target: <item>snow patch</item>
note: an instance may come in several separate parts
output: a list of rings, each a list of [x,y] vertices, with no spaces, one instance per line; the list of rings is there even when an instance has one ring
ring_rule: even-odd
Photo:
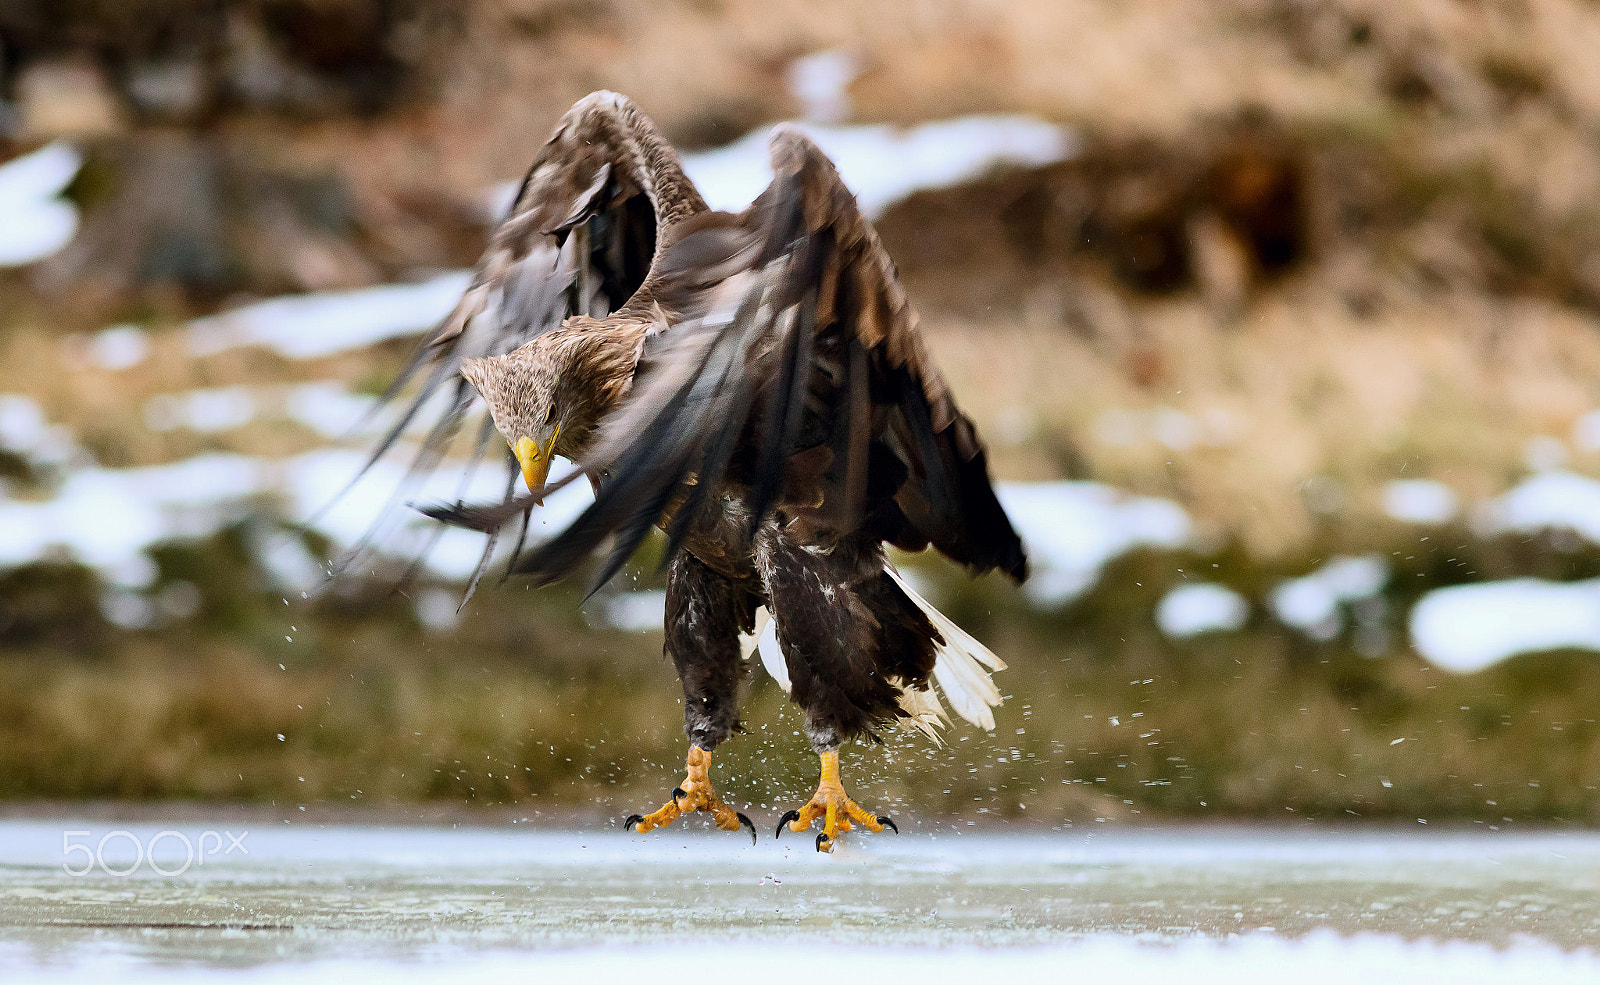
[[[1271,593],[1270,604],[1281,621],[1321,640],[1330,639],[1344,627],[1339,605],[1377,595],[1388,582],[1391,573],[1387,563],[1377,555],[1359,557],[1337,557],[1308,575],[1282,582]]]
[[[791,63],[786,74],[790,92],[802,105],[805,118],[820,123],[836,123],[850,114],[848,87],[860,74],[862,69],[860,57],[846,50],[832,49],[804,56]]]
[[[1600,650],[1600,579],[1566,583],[1526,578],[1441,588],[1425,594],[1412,611],[1409,624],[1413,645],[1417,652],[1436,666],[1460,673],[1476,672],[1518,654],[1566,648]]]
[[[188,348],[196,356],[210,355],[236,346],[260,345],[296,360],[319,358],[389,340],[418,335],[437,324],[452,311],[470,282],[470,271],[450,271],[416,284],[393,284],[352,291],[316,293],[281,297],[194,321],[186,328]]]
[[[1585,452],[1592,452],[1600,450],[1600,409],[1587,412],[1579,417],[1573,424],[1571,435],[1571,441],[1578,450]]]
[[[377,398],[370,395],[351,393],[341,382],[329,380],[300,384],[290,388],[285,400],[285,412],[288,417],[331,439],[351,437],[376,408]]]
[[[165,540],[204,538],[253,512],[252,499],[278,496],[288,502],[288,518],[330,538],[340,548],[354,547],[402,482],[405,467],[395,462],[379,462],[337,502],[332,502],[359,469],[365,457],[356,450],[325,449],[278,461],[226,454],[206,454],[172,464],[132,469],[85,468],[69,473],[55,498],[40,502],[0,498],[0,567],[16,567],[37,561],[58,550],[112,578],[152,546]],[[505,488],[503,473],[486,465],[463,487],[459,470],[445,465],[409,497],[420,502],[462,499],[473,501],[499,500]],[[267,537],[259,552],[270,574],[284,587],[307,588],[321,578],[315,562],[291,536],[284,534]],[[474,569],[483,547],[482,535],[451,527],[443,532],[427,559],[427,569],[444,578],[464,581]],[[593,497],[585,483],[575,483],[548,498],[530,525],[530,541],[563,527],[575,518]],[[403,557],[420,546],[419,536],[401,536],[378,547]],[[419,516],[407,525],[416,535],[433,526]]]
[[[1391,518],[1404,522],[1422,524],[1439,524],[1448,522],[1456,516],[1458,511],[1458,496],[1452,488],[1436,480],[1421,479],[1417,480],[1395,480],[1386,484],[1383,491],[1384,510]]]
[[[19,454],[33,451],[43,445],[49,434],[49,428],[42,410],[36,401],[26,396],[15,394],[0,394],[0,448]]]
[[[148,333],[137,325],[116,325],[94,334],[89,340],[87,348],[90,362],[98,368],[115,371],[131,368],[144,360],[149,354],[149,342]]]
[[[1566,464],[1568,459],[1568,451],[1564,442],[1557,438],[1545,434],[1528,439],[1523,448],[1523,461],[1532,472],[1543,472],[1560,468]]]
[[[0,165],[0,267],[25,265],[47,258],[67,245],[78,230],[79,214],[75,205],[59,197],[77,174],[83,163],[82,153],[64,143],[54,143]]]
[[[1051,482],[1047,483],[999,483],[997,495],[1027,548],[1033,574],[1023,588],[1035,603],[1054,606],[1075,598],[1093,585],[1105,563],[1137,547],[1182,548],[1191,542],[1192,524],[1186,510],[1170,500],[1130,495],[1097,482]]]
[[[417,595],[414,606],[418,621],[426,628],[435,632],[445,632],[453,628],[460,621],[461,615],[459,610],[460,598],[458,594],[438,587],[433,587],[424,590]]]
[[[143,409],[144,422],[153,430],[163,432],[184,428],[200,433],[219,433],[248,424],[257,417],[259,401],[251,388],[242,385],[189,391],[184,393],[155,395],[146,402]]]
[[[1210,631],[1233,631],[1242,627],[1248,618],[1249,606],[1244,597],[1226,586],[1212,583],[1178,585],[1164,595],[1156,608],[1155,617],[1158,628],[1169,638],[1186,638]]]
[[[1551,528],[1571,530],[1593,543],[1600,543],[1600,482],[1568,471],[1552,470],[1533,476],[1486,505],[1479,515],[1477,525],[1483,534],[1510,532],[1532,533]]]
[[[829,126],[818,123],[794,123],[832,159],[844,183],[855,195],[863,213],[874,219],[891,205],[917,191],[951,186],[977,177],[998,164],[1041,166],[1072,158],[1081,144],[1076,130],[1023,115],[977,115],[900,128],[885,125]],[[732,212],[744,210],[771,181],[768,146],[772,127],[756,129],[728,146],[681,154],[682,166],[712,208]],[[489,212],[497,217],[507,214],[520,183],[516,181],[496,185],[487,200]],[[829,66],[828,71],[838,73],[838,66]]]
[[[807,123],[793,124],[813,140],[834,163],[844,183],[853,193],[867,218],[875,218],[890,206],[918,191],[952,186],[976,178],[999,164],[1041,167],[1076,155],[1080,139],[1074,130],[1024,115],[980,115],[926,123],[903,129],[885,125],[829,126]],[[733,212],[744,210],[771,181],[768,146],[771,128],[762,128],[725,147],[683,155],[683,167],[713,208]]]
[[[665,617],[665,592],[658,590],[626,592],[607,599],[602,607],[603,619],[606,625],[619,630],[637,632],[662,629]]]

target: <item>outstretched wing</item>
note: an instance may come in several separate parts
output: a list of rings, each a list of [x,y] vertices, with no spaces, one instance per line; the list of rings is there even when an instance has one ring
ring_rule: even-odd
[[[595,93],[572,108],[538,154],[518,190],[507,218],[497,228],[464,296],[444,322],[424,339],[381,399],[380,409],[394,408],[392,420],[364,464],[362,473],[388,453],[408,430],[420,427],[423,437],[403,481],[352,558],[384,528],[395,511],[435,469],[474,415],[475,392],[459,372],[464,359],[505,354],[580,313],[600,318],[624,306],[649,276],[661,223],[653,200],[668,183],[678,215],[706,208],[680,169],[675,155],[631,102],[612,93]],[[474,437],[463,491],[492,443],[493,425],[486,411],[470,430]],[[508,457],[507,501],[511,496],[518,467]]]
[[[865,531],[913,551],[931,545],[978,572],[998,568],[1018,579],[1026,576],[1023,550],[990,485],[983,446],[925,351],[914,314],[879,239],[825,155],[797,130],[779,129],[771,142],[775,180],[747,211],[738,216],[710,212],[684,224],[657,265],[655,297],[674,318],[673,326],[650,339],[629,401],[609,420],[582,467],[604,477],[592,506],[565,531],[533,550],[517,569],[549,581],[570,571],[608,536],[615,538],[596,585],[613,575],[654,525],[665,518],[674,547],[685,536],[709,493],[726,483],[738,487],[750,527],[778,509],[814,543]],[[429,508],[430,515],[482,529],[496,529],[520,508],[517,501],[499,509]]]

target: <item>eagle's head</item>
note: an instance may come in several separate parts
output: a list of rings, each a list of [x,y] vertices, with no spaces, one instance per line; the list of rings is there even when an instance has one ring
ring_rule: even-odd
[[[637,340],[621,340],[601,322],[575,317],[559,328],[543,334],[506,355],[463,360],[460,372],[485,400],[496,427],[517,458],[530,491],[537,492],[545,485],[553,458],[557,455],[576,461],[588,447],[599,423],[613,408],[630,381],[637,356]]]

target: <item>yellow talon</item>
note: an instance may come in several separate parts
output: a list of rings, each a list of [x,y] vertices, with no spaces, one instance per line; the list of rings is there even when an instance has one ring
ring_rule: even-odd
[[[785,825],[792,831],[798,833],[807,831],[819,817],[823,820],[823,827],[816,840],[817,851],[831,852],[838,833],[852,831],[854,822],[877,834],[888,827],[898,832],[898,828],[888,816],[875,816],[861,808],[846,793],[839,778],[839,756],[836,750],[820,754],[821,776],[817,790],[810,801],[800,809],[787,812],[779,823],[778,831],[780,835]]]
[[[625,822],[625,828],[643,833],[668,825],[685,813],[701,811],[711,814],[718,829],[735,831],[743,827],[750,829],[753,844],[757,838],[754,826],[747,816],[730,808],[722,801],[709,780],[710,751],[691,745],[686,762],[686,779],[680,787],[674,789],[672,799],[650,815],[631,815]]]

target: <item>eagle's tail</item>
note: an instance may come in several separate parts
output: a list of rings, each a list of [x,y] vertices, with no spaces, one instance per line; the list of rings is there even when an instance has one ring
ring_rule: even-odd
[[[898,586],[927,616],[944,640],[937,648],[933,677],[944,697],[960,717],[991,732],[995,726],[992,709],[1002,704],[1002,697],[989,672],[1004,670],[1007,665],[991,651],[917,593],[892,564],[885,562],[885,570]],[[921,691],[911,688],[902,689],[901,706],[913,719],[913,724],[930,734],[935,726],[945,721],[942,705],[931,687]]]
[[[991,731],[995,726],[992,709],[1002,704],[1002,696],[992,680],[991,672],[1007,669],[1004,662],[915,591],[893,565],[885,561],[885,571],[907,597],[927,616],[943,640],[936,648],[933,685],[922,689],[902,686],[899,701],[907,725],[918,729],[937,741],[940,737],[938,729],[949,722],[940,693],[962,719]],[[791,687],[787,666],[776,636],[776,625],[764,607],[757,610],[754,645],[766,670],[787,694]],[[753,640],[741,639],[741,652],[749,654]]]

